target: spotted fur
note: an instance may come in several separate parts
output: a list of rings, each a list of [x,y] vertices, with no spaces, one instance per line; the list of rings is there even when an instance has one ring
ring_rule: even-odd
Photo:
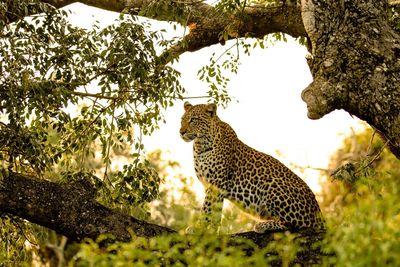
[[[308,228],[324,228],[324,223],[319,206],[313,193],[305,182],[279,161],[271,156],[258,151],[241,142],[232,128],[226,123],[220,120],[216,113],[217,107],[213,104],[192,105],[186,101],[184,105],[185,112],[182,118],[180,133],[181,137],[187,142],[193,141],[194,165],[196,174],[205,187],[206,194],[202,209],[205,214],[219,213],[216,220],[220,222],[220,212],[222,208],[222,203],[225,198],[235,203],[245,211],[259,218],[263,221],[255,225],[255,231],[260,232],[271,230],[278,230]]]

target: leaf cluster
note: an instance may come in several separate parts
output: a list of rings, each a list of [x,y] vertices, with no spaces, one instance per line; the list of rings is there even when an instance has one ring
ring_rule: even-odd
[[[139,15],[151,18],[155,17],[161,20],[178,22],[180,24],[186,26],[186,22],[187,18],[184,16],[191,13],[190,8],[191,4],[190,0],[186,2],[188,5],[182,5],[180,1],[170,0],[160,0],[158,1],[152,1],[144,8],[139,11]]]
[[[374,133],[372,129],[367,129],[358,133],[354,133],[345,139],[342,146],[332,157],[331,166],[338,169],[335,173],[335,180],[326,182],[323,188],[323,208],[327,217],[328,231],[324,244],[327,254],[331,256],[325,258],[325,265],[346,266],[369,266],[398,265],[400,261],[399,255],[399,232],[396,226],[399,222],[400,209],[398,180],[400,176],[399,169],[400,162],[385,148],[385,144]]]
[[[68,11],[55,9],[51,6],[33,1],[12,1],[1,4],[2,12],[12,12],[11,8],[16,9],[41,8],[41,13],[31,17],[22,18],[11,24],[2,19],[0,30],[0,133],[0,158],[2,167],[13,171],[33,173],[38,176],[50,179],[56,179],[64,174],[72,180],[74,176],[78,177],[83,173],[90,175],[98,174],[102,164],[94,164],[97,160],[99,152],[103,165],[103,182],[98,184],[108,187],[107,191],[114,191],[115,199],[125,199],[131,204],[148,202],[157,196],[160,180],[153,168],[145,159],[142,135],[152,133],[163,119],[162,111],[173,104],[173,100],[180,99],[184,90],[179,83],[179,73],[159,60],[157,50],[164,49],[170,45],[159,32],[150,31],[147,23],[129,15],[121,15],[116,22],[102,29],[97,22],[91,30],[75,27],[68,22]],[[122,151],[127,151],[126,164],[121,170],[113,172],[111,166]]]
[[[373,176],[363,177],[356,182],[356,190],[351,194],[346,195],[346,201],[347,205],[338,209],[335,216],[331,216],[328,221],[330,230],[325,241],[325,247],[328,254],[335,255],[325,259],[326,265],[345,266],[357,265],[364,266],[397,266],[400,262],[400,241],[400,236],[397,225],[400,223],[400,213],[398,180],[400,176],[398,170],[391,173],[387,173],[383,172],[377,173]]]
[[[264,266],[270,264],[275,261],[278,257],[272,256],[271,251],[278,256],[284,256],[287,262],[292,262],[295,251],[289,249],[291,241],[293,245],[293,239],[291,235],[280,235],[276,237],[278,241],[287,244],[287,248],[279,247],[277,254],[275,246],[261,249],[247,240],[237,240],[234,247],[228,237],[203,234],[203,235],[192,236],[174,235],[163,236],[148,240],[149,239],[135,238],[131,243],[118,243],[105,248],[99,247],[100,239],[96,242],[92,241],[88,241],[80,247],[81,249],[70,264],[70,266],[247,266]],[[247,254],[248,249],[252,251],[251,256]]]

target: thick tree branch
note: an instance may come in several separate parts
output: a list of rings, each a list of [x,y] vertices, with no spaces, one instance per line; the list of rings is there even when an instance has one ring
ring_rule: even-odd
[[[85,0],[81,1],[77,0],[43,0],[41,1],[49,4],[57,8],[61,8],[74,3],[81,3],[98,8],[110,11],[117,12],[122,12],[123,9],[127,7],[127,2],[132,2],[128,0],[127,1],[113,0]],[[131,1],[139,5],[143,2],[151,2],[149,1]]]
[[[129,241],[131,237],[129,232],[130,228],[137,236],[147,237],[151,237],[166,233],[170,233],[175,232],[168,228],[152,224],[132,217],[110,209],[96,202],[94,198],[95,192],[89,181],[84,180],[71,184],[64,185],[43,180],[38,180],[28,176],[12,173],[4,177],[0,182],[0,211],[14,215],[51,229],[73,240],[81,240],[85,238],[90,238],[95,239],[101,234],[110,234],[120,241]]]
[[[202,8],[202,16],[196,17],[188,20],[189,32],[180,43],[173,47],[163,55],[167,61],[178,56],[187,51],[192,52],[211,45],[220,43],[223,44],[225,43],[224,35],[231,39],[245,37],[253,37],[260,38],[271,33],[279,32],[288,34],[294,37],[307,36],[302,23],[300,8],[296,6],[264,7],[258,6],[244,8],[243,12],[239,11],[234,14],[222,14],[216,10],[211,5],[206,8]]]

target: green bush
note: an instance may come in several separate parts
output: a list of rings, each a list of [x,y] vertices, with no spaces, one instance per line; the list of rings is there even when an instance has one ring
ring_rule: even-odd
[[[127,243],[118,243],[102,248],[99,246],[99,242],[88,241],[81,245],[81,249],[68,266],[156,266],[247,266],[245,265],[258,266],[265,265],[266,261],[264,255],[268,252],[267,249],[260,249],[244,240],[243,245],[235,246],[229,246],[227,238],[204,234],[196,236],[186,236],[177,234],[175,235],[163,236],[152,239],[134,238],[134,241]],[[254,251],[253,256],[246,256],[246,251],[242,248],[248,248],[251,247]]]
[[[347,201],[348,205],[344,206],[336,213],[338,216],[328,216],[328,224],[329,230],[324,245],[327,251],[335,255],[325,258],[325,265],[346,266],[399,266],[400,262],[400,199],[398,181],[400,178],[400,173],[394,173],[382,172],[369,177],[362,177],[356,184],[356,192],[347,196]]]

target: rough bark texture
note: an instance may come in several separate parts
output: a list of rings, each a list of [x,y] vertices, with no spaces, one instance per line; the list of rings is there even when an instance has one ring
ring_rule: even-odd
[[[12,173],[4,176],[0,183],[0,212],[11,214],[51,229],[73,240],[80,241],[86,238],[96,239],[101,234],[112,234],[117,241],[128,241],[132,238],[129,229],[137,236],[148,238],[164,234],[177,233],[174,230],[146,222],[108,208],[94,201],[95,192],[89,181],[81,180],[72,184],[61,184],[37,179],[24,175]],[[323,254],[316,244],[323,239],[324,233],[310,230],[297,231],[303,247],[308,249],[299,252],[295,261],[306,265],[319,263]],[[229,237],[231,246],[239,246],[245,250],[248,255],[252,255],[253,247],[249,246],[244,246],[240,239],[247,239],[252,241],[260,247],[266,247],[273,239],[273,232],[261,234],[254,232],[246,232],[233,235]],[[273,265],[280,266],[279,259]]]
[[[342,1],[326,0],[302,0],[302,13],[304,25],[312,44],[312,58],[309,62],[310,69],[314,79],[312,83],[303,91],[302,96],[308,107],[308,116],[312,119],[318,119],[336,109],[343,109],[365,121],[378,130],[389,142],[389,146],[394,154],[400,159],[400,36],[389,26],[387,18],[387,1],[381,0],[368,0],[358,1],[346,0]]]
[[[79,241],[85,238],[90,238],[95,239],[101,234],[112,234],[118,241],[129,241],[131,238],[129,231],[130,228],[137,236],[147,237],[151,237],[166,233],[176,232],[168,228],[152,224],[132,217],[110,209],[96,202],[94,198],[95,192],[89,181],[84,180],[71,184],[60,184],[42,180],[38,180],[28,176],[11,173],[0,180],[0,211],[14,215],[32,222],[46,227],[73,240]]]

